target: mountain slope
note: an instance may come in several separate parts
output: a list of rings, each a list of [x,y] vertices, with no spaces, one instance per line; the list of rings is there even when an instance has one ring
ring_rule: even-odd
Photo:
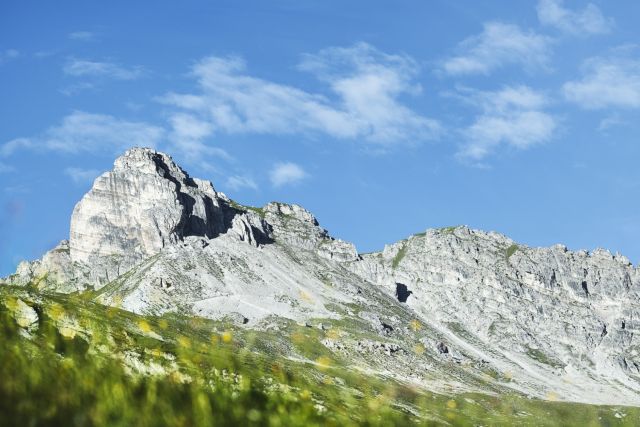
[[[514,393],[541,398],[591,403],[640,405],[640,344],[636,335],[640,313],[640,271],[625,258],[602,250],[571,252],[564,247],[528,248],[500,235],[460,227],[426,231],[372,254],[358,254],[352,244],[331,238],[310,213],[299,206],[272,202],[263,208],[243,207],[215,190],[210,183],[191,178],[166,155],[146,149],[132,149],[115,162],[114,170],[101,175],[74,211],[69,239],[34,263],[24,263],[5,282],[19,286],[34,286],[42,292],[80,292],[85,298],[142,315],[162,316],[169,312],[231,322],[243,330],[278,334],[284,321],[322,331],[321,349],[361,370],[422,389],[444,393],[457,392]]]
[[[0,288],[0,401],[0,425],[97,425],[185,426],[236,425],[302,426],[501,425],[543,426],[566,425],[610,425],[635,426],[640,418],[640,409],[621,406],[600,406],[531,399],[512,394],[436,394],[409,386],[384,375],[354,369],[349,360],[334,354],[321,343],[334,337],[333,329],[310,328],[280,318],[278,330],[260,331],[235,326],[231,323],[177,315],[143,316],[91,302],[81,295],[43,293],[32,288],[4,286]]]

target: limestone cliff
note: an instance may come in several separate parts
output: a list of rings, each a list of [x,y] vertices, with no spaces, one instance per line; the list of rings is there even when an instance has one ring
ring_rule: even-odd
[[[529,248],[501,235],[458,227],[427,231],[388,246],[380,253],[358,254],[353,244],[332,238],[311,213],[299,206],[273,202],[261,208],[241,206],[215,190],[211,183],[192,178],[166,155],[149,149],[133,148],[116,160],[113,170],[101,175],[73,211],[69,242],[64,242],[37,261],[23,263],[6,283],[59,292],[84,291],[92,299],[139,313],[156,314],[174,312],[211,318],[228,318],[254,329],[274,328],[274,319],[286,318],[312,325],[342,325],[334,337],[322,344],[367,369],[435,390],[505,391],[584,402],[640,404],[640,270],[625,257],[602,250],[573,252],[560,245],[547,248]]]

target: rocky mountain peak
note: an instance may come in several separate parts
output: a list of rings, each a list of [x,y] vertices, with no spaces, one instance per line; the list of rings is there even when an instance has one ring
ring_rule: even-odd
[[[76,206],[71,219],[70,236],[70,253],[72,261],[88,263],[94,257],[120,257],[129,258],[131,263],[155,254],[168,244],[174,243],[188,236],[201,236],[211,238],[224,231],[229,220],[223,207],[229,200],[224,195],[216,191],[210,182],[192,178],[167,155],[148,148],[132,148],[115,161],[113,170],[105,173],[96,179],[91,189]]]
[[[264,207],[265,212],[274,214],[279,215],[283,215],[315,226],[319,225],[318,221],[312,213],[300,206],[295,204],[288,204],[277,202],[271,202]]]
[[[244,327],[271,328],[278,317],[308,324],[347,321],[342,325],[358,325],[352,340],[344,333],[322,342],[327,348],[381,372],[437,390],[456,382],[460,390],[510,390],[544,398],[551,390],[563,399],[589,402],[638,404],[640,400],[640,269],[623,256],[602,250],[572,252],[560,244],[549,248],[530,248],[496,232],[485,232],[464,226],[427,230],[385,247],[384,251],[359,255],[352,243],[332,238],[311,213],[300,206],[273,202],[261,208],[239,205],[214,189],[210,182],[192,178],[167,155],[147,148],[133,148],[115,161],[114,169],[101,175],[73,211],[69,244],[64,242],[36,261],[22,264],[4,283],[65,293],[93,289],[89,296],[99,302],[142,314],[183,313],[214,319],[233,319]],[[363,331],[376,339],[360,340]]]
[[[114,170],[120,171],[125,170],[135,170],[141,173],[156,174],[163,176],[167,173],[172,173],[176,179],[185,180],[188,176],[173,160],[170,156],[164,153],[156,151],[154,149],[143,147],[135,147],[128,150],[114,161]]]

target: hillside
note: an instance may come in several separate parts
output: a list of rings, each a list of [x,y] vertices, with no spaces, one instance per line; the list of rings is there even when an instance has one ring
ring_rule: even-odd
[[[332,237],[310,212],[299,206],[273,202],[261,208],[239,205],[205,181],[191,177],[165,154],[135,147],[116,160],[113,170],[102,174],[74,209],[69,238],[36,261],[22,263],[15,274],[1,281],[5,339],[2,365],[15,380],[2,390],[8,400],[36,404],[34,391],[62,399],[47,409],[3,408],[4,413],[53,420],[64,409],[100,425],[109,416],[125,425],[141,413],[122,410],[129,398],[139,399],[151,425],[158,410],[173,425],[207,424],[213,415],[228,423],[247,422],[289,425],[368,423],[386,425],[405,424],[410,418],[420,423],[486,424],[576,424],[637,423],[640,400],[640,343],[635,333],[640,326],[640,271],[623,256],[602,250],[571,252],[566,247],[530,248],[497,233],[458,227],[429,230],[390,245],[379,253],[359,254],[353,244]],[[49,384],[66,366],[69,370],[66,388],[79,393],[61,393]],[[122,400],[98,394],[118,383],[123,391]]]

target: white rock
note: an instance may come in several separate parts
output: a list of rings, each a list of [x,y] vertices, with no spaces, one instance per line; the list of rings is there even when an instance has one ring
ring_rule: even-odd
[[[139,313],[156,314],[173,311],[213,318],[233,318],[250,328],[273,324],[276,317],[312,324],[344,316],[380,339],[352,341],[340,335],[324,341],[330,347],[378,372],[434,390],[492,391],[508,389],[542,398],[551,391],[562,399],[594,403],[640,405],[640,270],[621,255],[602,250],[572,252],[560,244],[549,248],[528,248],[500,234],[461,227],[432,230],[386,246],[382,252],[359,255],[353,244],[332,238],[311,213],[299,206],[273,202],[261,209],[238,206],[207,182],[191,178],[166,155],[147,149],[132,149],[115,162],[114,170],[101,175],[73,212],[70,244],[63,243],[36,262],[20,264],[17,274],[5,279],[10,284],[25,285],[30,283],[63,293],[111,284],[101,292],[100,301]]]

